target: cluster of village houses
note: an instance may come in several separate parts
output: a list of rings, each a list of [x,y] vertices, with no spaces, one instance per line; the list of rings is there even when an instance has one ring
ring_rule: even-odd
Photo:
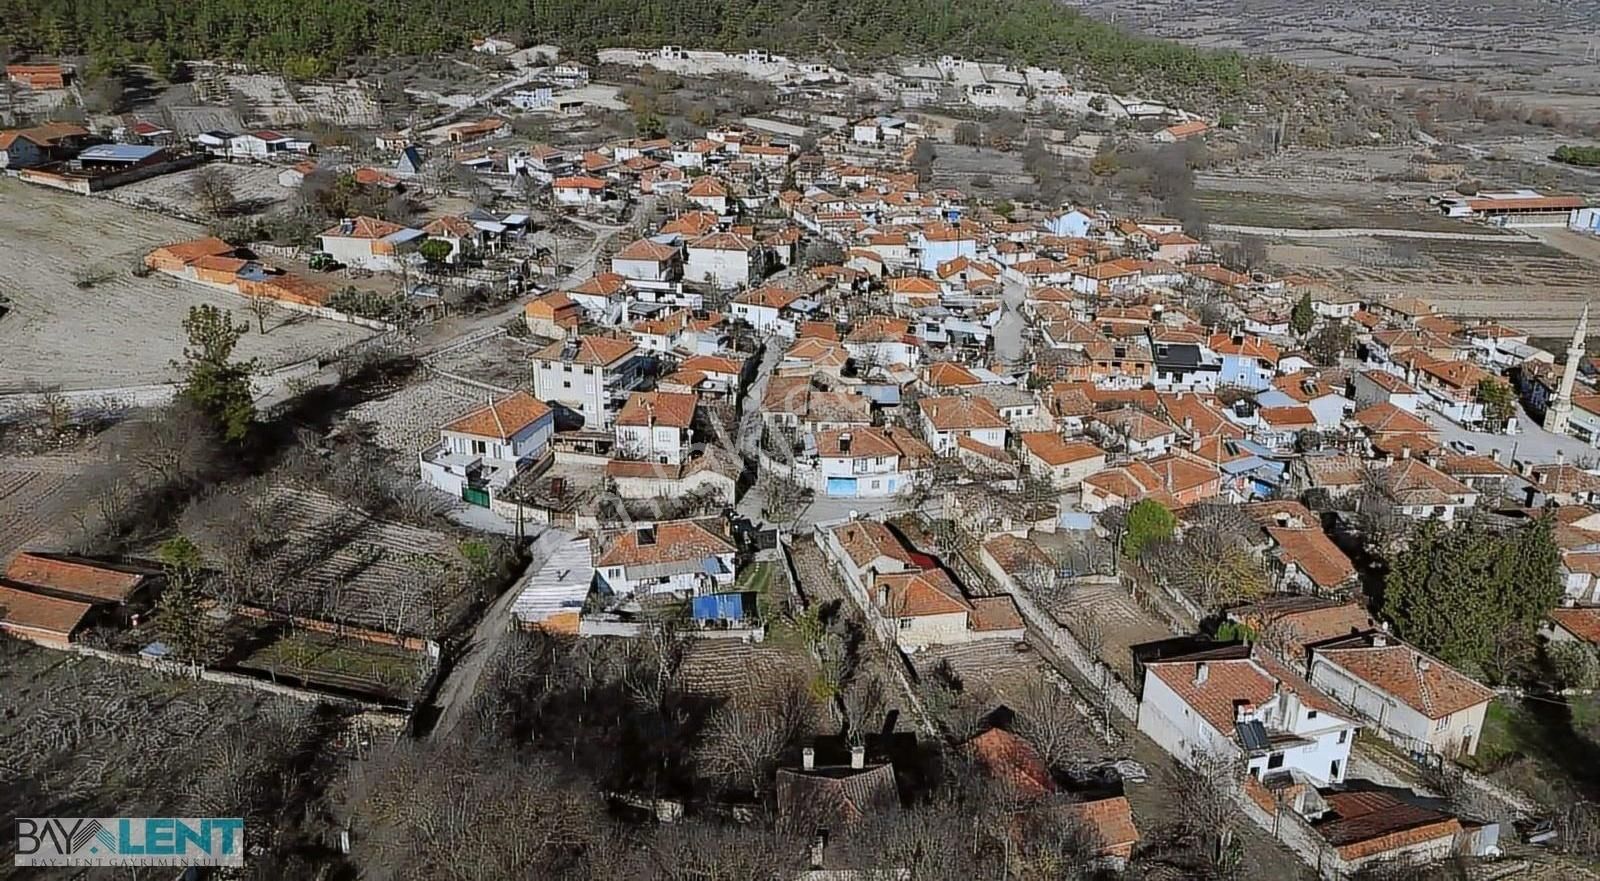
[[[693,140],[623,140],[582,152],[537,144],[486,150],[477,142],[507,134],[499,118],[460,126],[456,157],[494,176],[526,177],[549,189],[551,204],[571,213],[606,211],[650,194],[678,206],[664,222],[617,250],[590,278],[529,298],[522,319],[534,340],[526,388],[466,410],[440,426],[438,442],[417,454],[419,477],[450,496],[510,518],[565,526],[577,533],[525,579],[512,613],[517,625],[582,635],[639,632],[627,611],[659,598],[684,603],[708,635],[760,638],[760,609],[738,579],[752,557],[732,518],[664,520],[613,528],[590,504],[598,487],[638,502],[700,494],[731,509],[741,492],[741,453],[719,436],[714,410],[759,411],[758,478],[794,481],[815,499],[908,507],[935,495],[978,536],[983,564],[1004,592],[982,595],[871,515],[817,524],[814,539],[880,638],[908,653],[961,642],[1022,640],[1029,624],[1028,572],[1051,563],[1029,535],[1095,528],[1093,514],[1154,499],[1180,515],[1215,501],[1244,505],[1278,595],[1230,613],[1257,641],[1141,656],[1132,719],[1180,762],[1232,757],[1244,767],[1245,810],[1269,828],[1298,823],[1334,872],[1397,855],[1491,852],[1497,828],[1347,784],[1354,736],[1364,730],[1416,753],[1454,757],[1475,752],[1492,692],[1399,639],[1352,601],[1358,571],[1303,501],[1337,500],[1376,486],[1398,517],[1457,519],[1489,494],[1514,510],[1556,512],[1569,605],[1550,624],[1552,638],[1600,641],[1600,514],[1600,477],[1568,461],[1511,461],[1444,438],[1459,429],[1520,432],[1518,412],[1495,414],[1482,389],[1506,381],[1545,430],[1600,444],[1600,404],[1579,326],[1563,361],[1511,326],[1454,320],[1417,299],[1368,300],[1311,278],[1235,272],[1173,219],[1118,216],[1089,207],[1007,212],[921,180],[909,164],[921,131],[903,118],[872,116],[827,132],[814,150],[746,128],[716,128]],[[456,254],[514,246],[532,223],[527,215],[479,211],[411,227],[353,217],[321,233],[320,249],[347,266],[396,273],[425,240],[447,240]],[[878,751],[861,747],[780,771],[780,802],[831,806],[844,822],[896,805],[894,770]],[[216,238],[157,249],[148,266],[192,281],[321,308],[328,293]],[[983,762],[1029,791],[1053,792],[1058,784],[1026,744],[998,727],[970,743]],[[1139,837],[1125,798],[1081,803],[1112,861],[1126,858]],[[1518,223],[1585,209],[1536,195],[1481,198],[1463,210]],[[65,126],[0,140],[15,159],[82,135]],[[1307,341],[1327,325],[1346,325],[1351,346],[1319,364]],[[1050,487],[1028,510],[1007,510],[1000,488]],[[225,150],[297,149],[260,133],[216,145]],[[417,147],[396,141],[396,178],[417,172]],[[1292,330],[1292,313],[1308,300],[1314,327]]]

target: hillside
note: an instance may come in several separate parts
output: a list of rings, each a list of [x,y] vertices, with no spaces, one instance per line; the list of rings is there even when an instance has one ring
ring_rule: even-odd
[[[1153,94],[1208,93],[1215,97],[1238,96],[1252,80],[1269,79],[1273,63],[1131,35],[1047,0],[743,0],[543,0],[484,5],[427,0],[0,0],[0,39],[18,48],[53,54],[73,52],[161,64],[173,58],[229,57],[307,77],[328,73],[341,60],[364,55],[429,54],[462,48],[474,36],[501,32],[582,51],[609,46],[649,46],[669,43],[708,48],[763,47],[793,54],[839,51],[864,55],[954,53],[1082,70],[1100,81]]]

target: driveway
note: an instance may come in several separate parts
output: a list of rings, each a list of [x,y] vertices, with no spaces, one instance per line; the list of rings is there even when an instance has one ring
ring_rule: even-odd
[[[1594,463],[1600,456],[1600,451],[1577,439],[1547,432],[1519,407],[1519,423],[1524,428],[1520,434],[1512,435],[1493,434],[1468,430],[1433,411],[1423,410],[1420,415],[1440,432],[1441,439],[1448,447],[1455,442],[1471,443],[1479,455],[1489,455],[1491,451],[1499,451],[1501,462],[1510,466],[1513,458],[1538,464],[1555,462],[1559,452],[1569,464]]]
[[[428,737],[438,742],[446,741],[466,713],[470,712],[482,675],[490,660],[496,656],[512,632],[510,609],[522,590],[523,579],[520,575],[491,606],[480,620],[472,636],[461,649],[452,668],[438,690],[433,703],[439,708],[439,716]],[[530,550],[531,560],[523,574],[537,572],[549,558],[553,550],[570,540],[573,536],[553,527],[540,533]]]

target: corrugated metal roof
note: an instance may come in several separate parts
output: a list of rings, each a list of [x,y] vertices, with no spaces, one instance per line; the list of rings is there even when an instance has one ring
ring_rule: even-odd
[[[519,595],[512,605],[512,616],[523,621],[542,621],[559,612],[581,609],[590,591],[595,572],[590,542],[586,537],[570,541],[555,550],[545,564],[525,578]]]
[[[107,161],[138,162],[160,152],[162,148],[153,146],[122,144],[106,144],[91,147],[81,152],[78,157],[80,160]]]

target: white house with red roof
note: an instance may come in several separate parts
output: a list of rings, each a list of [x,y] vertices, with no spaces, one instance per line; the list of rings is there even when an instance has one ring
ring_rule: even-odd
[[[678,520],[653,523],[640,523],[609,537],[594,564],[604,589],[621,598],[638,594],[694,596],[720,592],[731,588],[737,575],[735,546],[717,528],[695,520]]]
[[[747,285],[757,277],[758,262],[761,252],[759,245],[750,237],[730,232],[716,232],[690,240],[686,249],[687,256],[685,280],[710,284],[722,287],[737,287]]]
[[[552,184],[552,194],[555,202],[559,205],[585,207],[598,204],[603,201],[609,184],[603,178],[584,175],[555,178]]]
[[[260,130],[235,136],[230,139],[228,146],[229,155],[234,158],[265,160],[276,154],[290,152],[294,149],[294,139],[285,134],[270,130]]]
[[[1310,647],[1310,673],[1312,682],[1374,723],[1377,731],[1406,749],[1455,757],[1475,754],[1482,733],[1487,709],[1495,693],[1459,671],[1378,629]]]
[[[427,237],[422,230],[406,227],[376,218],[360,216],[344,219],[320,234],[321,249],[338,262],[354,268],[392,272],[399,271],[406,254],[415,250]]]
[[[517,392],[474,409],[440,427],[440,441],[419,454],[421,477],[428,484],[474,504],[487,506],[495,493],[507,486],[520,471],[545,454],[554,431],[554,411],[527,392]]]
[[[1342,782],[1348,769],[1350,749],[1359,726],[1350,713],[1285,666],[1246,647],[1228,647],[1180,657],[1147,661],[1137,727],[1179,761],[1192,766],[1213,759],[1243,762],[1250,776],[1262,782],[1283,775],[1319,787]]]

